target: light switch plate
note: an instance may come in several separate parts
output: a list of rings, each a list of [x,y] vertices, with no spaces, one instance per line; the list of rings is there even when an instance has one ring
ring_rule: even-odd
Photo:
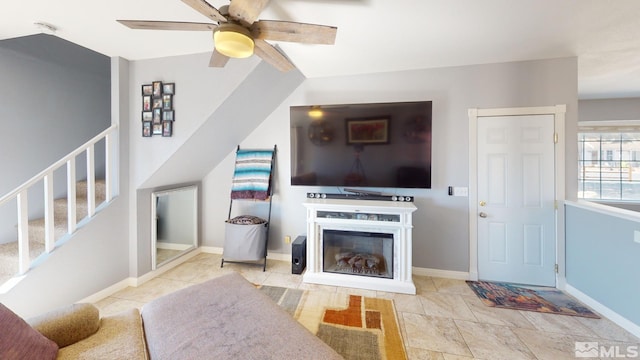
[[[454,192],[453,190],[454,196],[468,196],[468,188],[466,187],[454,187]]]
[[[640,243],[640,231],[636,230],[634,232],[634,242],[639,243]]]

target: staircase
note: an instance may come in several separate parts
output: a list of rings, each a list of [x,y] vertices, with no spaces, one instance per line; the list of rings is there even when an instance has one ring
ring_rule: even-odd
[[[18,240],[8,243],[0,244],[0,286],[15,276],[19,273],[19,261]],[[35,261],[39,256],[45,254],[45,217],[37,219],[29,220],[28,224],[29,240],[29,256],[31,261]],[[54,200],[54,231],[56,243],[68,233],[68,198],[59,198]],[[76,183],[76,218],[78,222],[88,216],[87,187],[87,181],[81,181]],[[95,201],[96,207],[105,201],[106,197],[105,187],[106,189],[105,180],[95,180]]]

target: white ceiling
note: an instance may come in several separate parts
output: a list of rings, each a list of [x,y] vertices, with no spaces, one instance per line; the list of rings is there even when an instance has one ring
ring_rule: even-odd
[[[640,1],[635,0],[304,0],[273,0],[261,14],[260,19],[284,20],[338,26],[336,45],[308,45],[282,42],[277,44],[307,77],[317,77],[538,59],[578,56],[578,90],[581,98],[640,97]],[[210,32],[196,32],[132,30],[114,21],[120,19],[164,20],[207,22],[206,18],[179,0],[115,0],[103,1],[81,0],[31,0],[27,1],[4,1],[0,15],[0,40],[40,33],[34,22],[47,22],[59,28],[55,35],[108,56],[119,56],[132,60],[207,52],[211,51],[213,44]],[[229,3],[225,0],[208,0],[216,8]]]

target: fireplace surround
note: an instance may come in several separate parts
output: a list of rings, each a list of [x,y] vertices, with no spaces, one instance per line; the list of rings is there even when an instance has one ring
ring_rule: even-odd
[[[307,209],[307,269],[303,276],[303,282],[310,283],[412,294],[416,291],[412,278],[412,213],[417,209],[412,202],[341,199],[306,199],[304,205]]]

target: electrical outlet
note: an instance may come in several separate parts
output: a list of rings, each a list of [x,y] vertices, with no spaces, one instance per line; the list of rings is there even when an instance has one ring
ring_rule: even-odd
[[[284,237],[284,240],[286,244],[290,244],[291,242],[291,236],[288,236],[288,235]]]

